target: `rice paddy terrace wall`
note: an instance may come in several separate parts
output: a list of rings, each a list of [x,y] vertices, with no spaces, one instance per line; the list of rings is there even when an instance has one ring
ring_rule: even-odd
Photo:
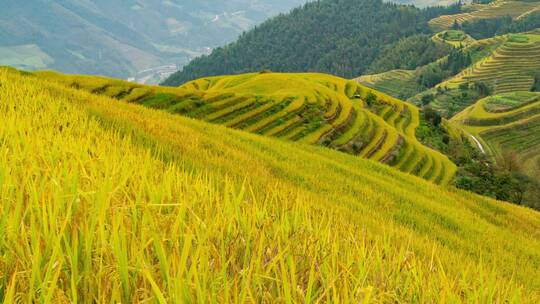
[[[444,86],[454,87],[463,83],[480,81],[491,85],[494,89],[496,94],[518,91],[530,91],[534,81],[534,74],[540,70],[540,32],[536,31],[528,34],[511,34],[497,38],[505,41],[500,46],[493,51],[491,55],[484,58],[441,85]]]
[[[188,83],[179,88],[151,87],[102,78],[64,75],[47,72],[37,74],[60,82],[68,86],[174,113],[262,135],[308,144],[322,145],[351,154],[381,162],[439,184],[447,184],[454,175],[456,167],[447,157],[422,145],[414,136],[419,123],[418,108],[384,94],[368,89],[355,82],[323,74],[292,74],[264,73],[205,78]]]
[[[497,0],[489,4],[483,5],[475,4],[464,8],[469,10],[468,12],[452,15],[444,15],[431,20],[429,23],[432,28],[436,30],[440,30],[449,29],[455,22],[461,24],[467,21],[471,21],[481,19],[488,19],[506,16],[510,16],[513,18],[521,18],[534,11],[538,10],[540,7],[540,1],[533,0],[529,1]]]

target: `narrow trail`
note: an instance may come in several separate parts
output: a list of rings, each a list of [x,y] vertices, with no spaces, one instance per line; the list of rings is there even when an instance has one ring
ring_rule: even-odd
[[[485,150],[481,143],[475,136],[471,135],[470,135],[471,137],[476,143],[478,147],[484,155],[485,154],[486,154]]]

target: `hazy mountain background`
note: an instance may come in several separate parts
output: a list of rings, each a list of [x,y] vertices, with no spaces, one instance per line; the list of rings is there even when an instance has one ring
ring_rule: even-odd
[[[52,69],[73,73],[97,74],[125,78],[137,76],[137,80],[156,82],[156,76],[162,73],[168,73],[197,56],[209,52],[212,48],[223,45],[234,40],[239,34],[270,17],[302,4],[307,0],[100,0],[0,0],[0,65],[8,65],[24,69]]]

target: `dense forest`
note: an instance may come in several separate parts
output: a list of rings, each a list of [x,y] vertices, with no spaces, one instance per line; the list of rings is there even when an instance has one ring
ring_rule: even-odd
[[[370,66],[367,71],[367,73],[372,74],[383,72],[395,69],[404,69],[411,70],[428,64],[451,53],[452,48],[450,45],[435,42],[431,39],[432,35],[414,35],[402,39],[395,43],[391,44],[384,48],[380,55],[378,57]]]
[[[322,0],[308,3],[288,14],[282,14],[243,34],[236,42],[214,50],[210,55],[196,58],[181,71],[171,76],[164,85],[178,85],[187,81],[205,76],[248,72],[268,69],[283,72],[306,71],[325,72],[349,78],[363,74],[381,56],[385,56],[386,52],[382,52],[390,45],[410,36],[431,33],[427,23],[431,19],[439,15],[455,13],[461,9],[459,5],[444,7],[420,9],[414,7],[388,3],[384,3],[380,0]]]
[[[420,68],[417,74],[416,82],[426,89],[431,88],[440,83],[445,79],[457,74],[458,72],[472,64],[472,60],[469,52],[464,52],[463,47],[458,49],[452,49],[449,54],[446,60],[439,62],[434,62]]]

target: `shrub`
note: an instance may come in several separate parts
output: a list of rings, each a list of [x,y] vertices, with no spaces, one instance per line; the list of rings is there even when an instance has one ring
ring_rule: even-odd
[[[368,106],[372,106],[373,104],[377,102],[377,97],[372,91],[368,92],[367,96],[365,101]]]
[[[424,68],[423,68],[420,74],[417,79],[417,83],[427,88],[430,88],[438,84],[444,80],[445,76],[446,76],[444,71],[442,70],[440,66],[436,65],[430,65]]]
[[[469,83],[465,82],[463,84],[462,82],[459,86],[459,89],[462,90],[468,90],[469,88]]]
[[[533,85],[531,89],[532,92],[540,92],[540,73],[534,76],[534,81]]]
[[[439,113],[432,108],[430,107],[426,107],[423,111],[423,115],[426,121],[433,126],[437,127],[441,124],[442,120],[442,118]]]
[[[473,83],[473,87],[480,95],[484,96],[488,96],[492,95],[494,90],[492,86],[484,82],[479,81]]]
[[[429,105],[434,99],[434,95],[432,94],[429,94],[422,96],[422,105],[425,106]]]

